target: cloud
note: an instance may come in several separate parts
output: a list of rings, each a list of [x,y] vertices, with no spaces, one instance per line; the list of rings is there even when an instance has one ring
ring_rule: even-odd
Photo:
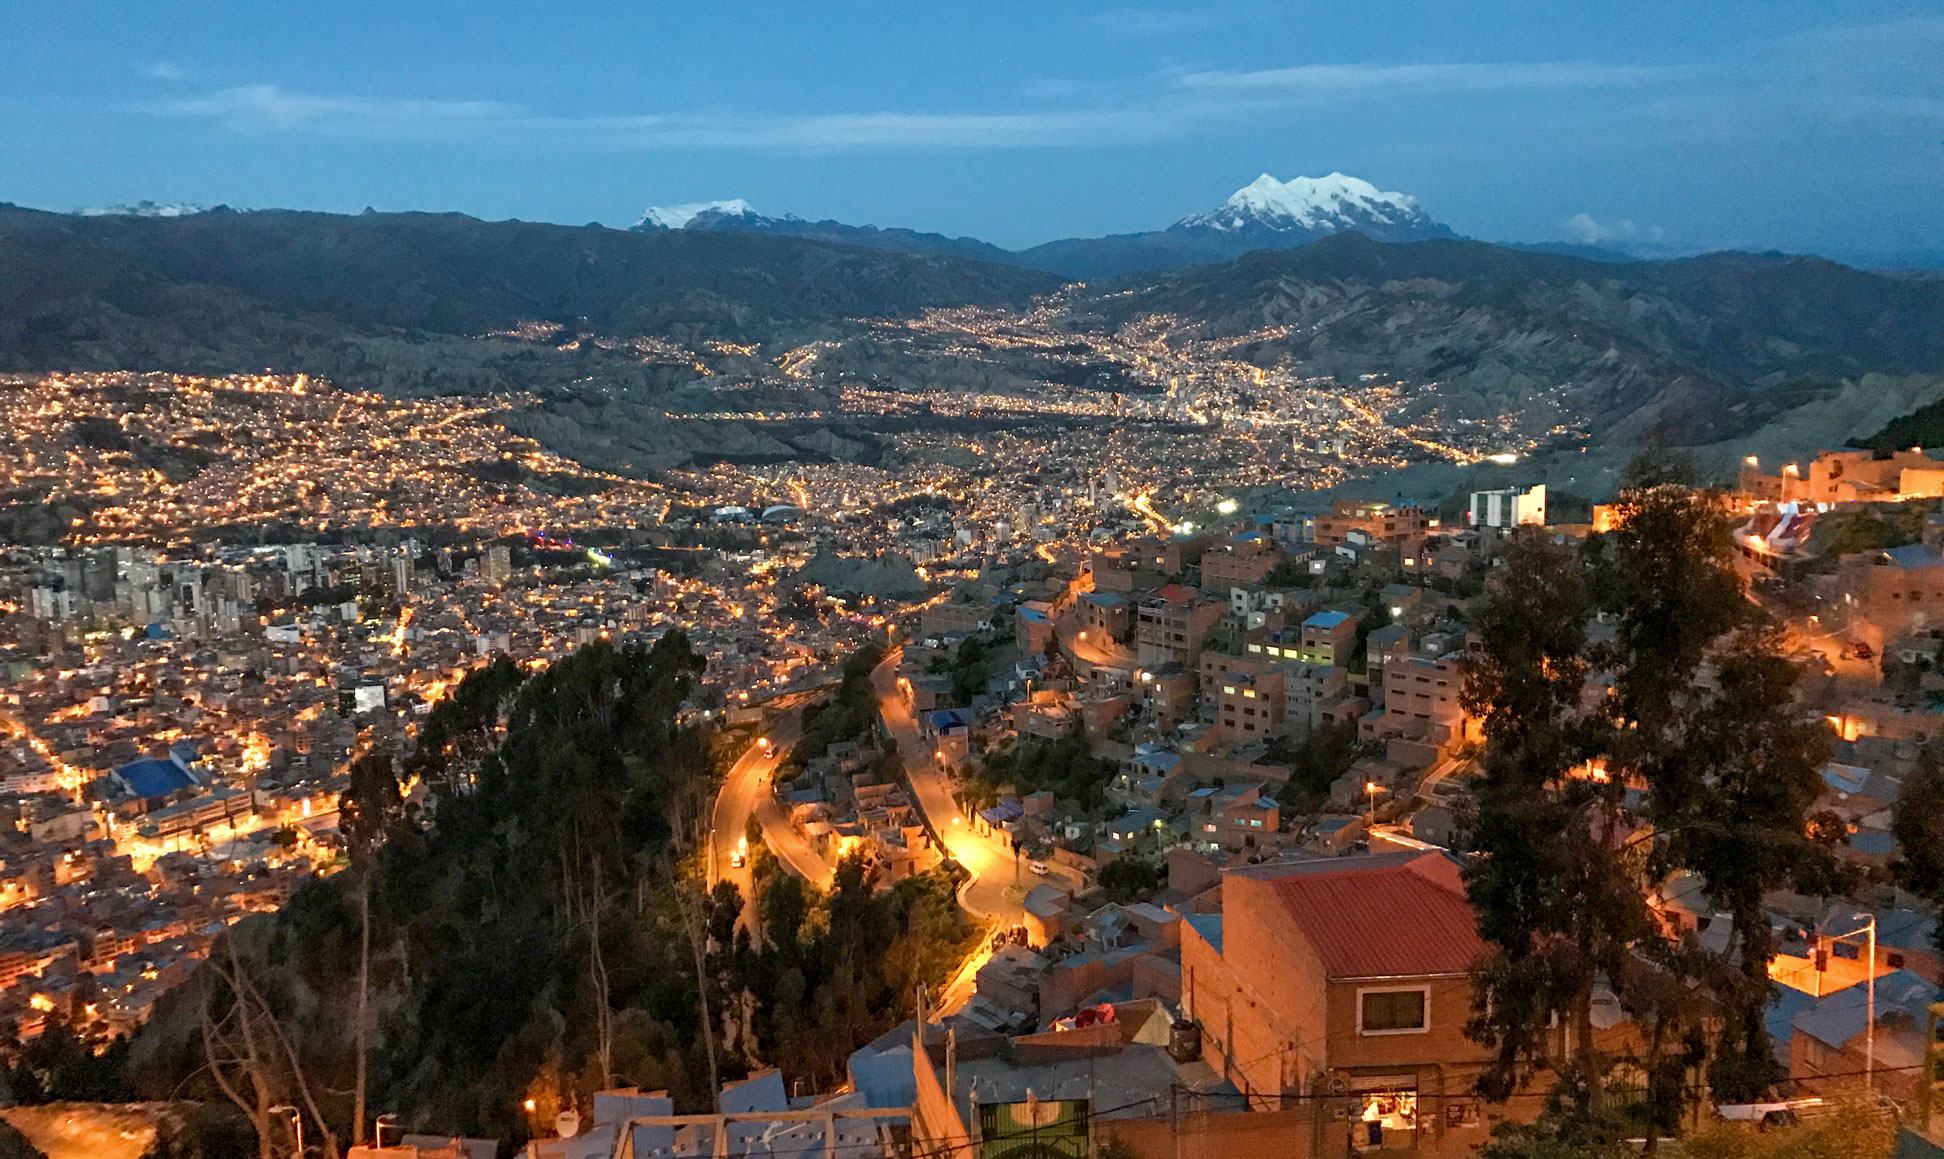
[[[374,98],[294,93],[272,84],[251,84],[220,90],[200,96],[167,100],[142,107],[147,111],[172,116],[210,119],[238,132],[305,131],[334,136],[369,137],[448,136],[455,131],[486,127],[517,117],[518,109],[498,102]]]
[[[1922,22],[1824,36],[1820,41],[1779,40],[1738,58],[1715,58],[1704,64],[1665,65],[1567,60],[1300,64],[1263,70],[1199,69],[1081,83],[1059,77],[1028,79],[1011,97],[1024,107],[920,110],[863,109],[804,113],[761,109],[561,114],[490,100],[455,100],[298,92],[273,84],[246,84],[139,106],[150,115],[208,120],[239,133],[630,151],[683,148],[767,151],[900,151],[1112,146],[1231,131],[1306,131],[1319,107],[1330,109],[1331,124],[1352,123],[1367,107],[1394,100],[1432,111],[1464,104],[1466,117],[1509,146],[1539,136],[1578,150],[1766,139],[1805,123],[1855,124],[1937,119],[1944,107],[1930,70],[1915,63],[1933,45],[1944,23]],[[1107,16],[1133,27],[1143,19],[1194,15],[1124,10]],[[1865,68],[1853,57],[1865,47],[1882,58]]]
[[[141,106],[144,111],[165,116],[208,119],[240,133],[302,133],[366,139],[561,141],[601,148],[640,149],[680,146],[755,149],[859,149],[1024,147],[1142,139],[1170,131],[1174,121],[1164,112],[1111,109],[1014,113],[921,113],[883,112],[806,115],[699,113],[572,117],[539,115],[503,102],[394,99],[296,93],[271,84],[254,84]]]
[[[1642,227],[1630,219],[1622,219],[1609,223],[1602,223],[1584,211],[1570,217],[1563,223],[1569,237],[1574,241],[1590,245],[1609,243],[1629,243],[1640,242],[1659,243],[1664,240],[1664,231],[1659,227]]]
[[[189,79],[189,72],[174,64],[163,60],[145,65],[140,68],[141,73],[149,78],[166,81],[179,82]]]
[[[1397,64],[1318,64],[1252,71],[1215,70],[1187,73],[1178,82],[1188,89],[1290,93],[1320,96],[1390,94],[1418,96],[1430,93],[1474,93],[1614,87],[1666,82],[1679,77],[1684,70],[1663,66],[1617,65],[1578,61],[1417,63]]]

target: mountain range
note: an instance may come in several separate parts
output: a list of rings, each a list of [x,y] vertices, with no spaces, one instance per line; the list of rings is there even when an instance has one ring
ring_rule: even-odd
[[[830,391],[859,380],[950,390],[990,373],[1028,390],[1074,371],[1017,351],[913,361],[883,337],[882,323],[941,307],[1024,308],[1036,301],[1057,303],[1056,329],[1102,334],[1140,316],[1165,316],[1168,340],[1208,338],[1235,357],[1346,381],[1371,373],[1411,384],[1413,403],[1440,420],[1509,421],[1530,435],[1566,427],[1615,444],[1647,435],[1693,444],[1737,438],[1791,408],[1833,397],[1864,376],[1944,373],[1944,280],[1870,273],[1816,258],[1734,253],[1664,261],[1601,261],[1446,237],[1384,243],[1326,218],[1364,215],[1367,229],[1440,230],[1408,202],[1374,200],[1348,183],[1309,219],[1274,197],[1287,183],[1257,183],[1221,211],[1184,220],[1161,234],[1236,246],[1323,229],[1310,244],[1079,286],[1045,271],[939,252],[909,252],[896,231],[875,231],[873,245],[753,228],[746,206],[685,206],[667,225],[641,232],[428,214],[209,211],[183,216],[56,214],[0,205],[0,371],[146,369],[190,373],[301,371],[393,395],[522,390],[559,398],[561,422],[595,432],[614,417],[566,409],[627,404],[650,426],[692,394],[698,411],[722,410],[720,390]],[[815,340],[837,343],[808,378],[769,384],[783,351]],[[767,455],[825,445],[836,429],[824,426]],[[565,426],[548,438],[564,448],[578,436]]]
[[[1322,178],[1297,177],[1285,182],[1265,173],[1212,210],[1187,216],[1164,229],[1102,237],[1057,240],[1015,252],[975,239],[901,229],[765,216],[740,199],[648,209],[633,229],[642,232],[680,230],[748,232],[809,238],[870,248],[935,253],[1043,270],[1071,278],[1090,279],[1229,260],[1256,250],[1295,248],[1337,233],[1354,231],[1381,242],[1405,242],[1457,237],[1448,227],[1434,221],[1409,194],[1382,190],[1359,178],[1334,172]]]

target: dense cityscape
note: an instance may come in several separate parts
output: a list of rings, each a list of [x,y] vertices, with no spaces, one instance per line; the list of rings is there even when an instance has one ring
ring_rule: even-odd
[[[1647,5],[846,5],[708,4],[220,6],[24,3],[0,6],[0,1159],[1944,1159],[1944,269],[1934,194],[1944,17],[1908,0],[1712,9]]]

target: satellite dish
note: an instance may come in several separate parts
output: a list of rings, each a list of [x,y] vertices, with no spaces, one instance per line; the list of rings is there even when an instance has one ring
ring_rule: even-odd
[[[572,1109],[561,1110],[556,1116],[554,1123],[557,1136],[564,1139],[576,1137],[580,1127],[580,1117],[577,1111]]]
[[[1329,1088],[1332,1095],[1343,1095],[1348,1093],[1349,1085],[1346,1079],[1342,1077],[1335,1077],[1330,1080]]]

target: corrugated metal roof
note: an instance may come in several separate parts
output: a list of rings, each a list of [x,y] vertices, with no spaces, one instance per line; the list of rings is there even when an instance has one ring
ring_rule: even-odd
[[[1467,973],[1488,949],[1476,931],[1476,917],[1463,895],[1456,865],[1439,852],[1319,860],[1239,872],[1272,888],[1305,939],[1311,944],[1329,978],[1354,978]]]

